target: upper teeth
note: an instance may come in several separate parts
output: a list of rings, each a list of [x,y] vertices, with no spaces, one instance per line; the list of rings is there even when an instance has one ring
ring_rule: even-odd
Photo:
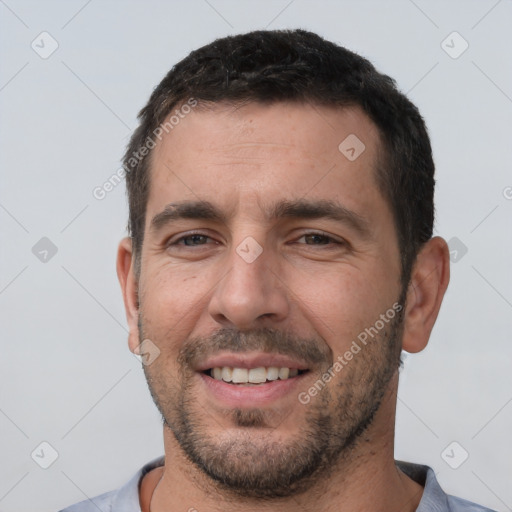
[[[267,380],[272,381],[279,379],[284,380],[298,375],[298,369],[294,368],[280,367],[262,367],[247,369],[248,368],[216,367],[212,369],[211,374],[213,378],[227,382],[232,382],[237,384],[242,383],[250,383],[255,384],[267,382]]]

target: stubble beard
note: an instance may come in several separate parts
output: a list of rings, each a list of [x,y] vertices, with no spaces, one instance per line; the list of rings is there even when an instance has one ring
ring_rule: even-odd
[[[379,408],[390,381],[399,367],[403,321],[400,312],[372,339],[354,357],[309,404],[297,406],[305,408],[302,424],[292,439],[286,439],[268,426],[273,423],[268,411],[260,409],[233,409],[225,412],[231,426],[229,432],[211,433],[213,424],[218,432],[218,425],[212,415],[198,406],[198,401],[190,384],[194,372],[187,366],[203,350],[228,349],[233,351],[260,350],[294,354],[307,360],[323,360],[318,378],[334,363],[332,353],[323,341],[286,336],[277,331],[262,329],[248,334],[222,328],[207,339],[197,339],[184,343],[179,358],[180,370],[178,379],[170,382],[165,372],[156,370],[157,366],[143,366],[152,397],[161,414],[165,427],[170,429],[186,457],[209,478],[211,483],[227,495],[249,499],[278,499],[301,494],[328,478],[335,466],[348,465],[356,460],[358,443],[371,424]],[[144,323],[141,316],[139,323],[141,339],[151,334],[143,332]]]

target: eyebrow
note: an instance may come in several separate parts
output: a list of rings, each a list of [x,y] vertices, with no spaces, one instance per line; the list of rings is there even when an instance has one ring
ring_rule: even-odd
[[[369,221],[357,213],[332,200],[311,200],[299,199],[297,200],[282,200],[275,203],[266,208],[266,219],[270,221],[284,218],[303,219],[317,219],[326,218],[347,224],[362,236],[366,238],[370,237],[371,231]],[[157,231],[173,221],[185,219],[206,220],[226,224],[229,218],[224,213],[211,203],[207,201],[192,201],[188,200],[168,204],[162,211],[154,216],[150,223],[150,231]]]
[[[347,224],[360,234],[366,238],[371,235],[370,224],[365,218],[335,201],[329,200],[308,200],[300,199],[293,201],[280,201],[271,207],[269,218],[273,220],[281,218],[314,219],[326,218]]]
[[[177,220],[186,219],[208,220],[223,223],[227,223],[227,218],[213,205],[207,201],[184,201],[168,204],[163,210],[152,218],[150,225],[150,230],[155,231],[159,230],[169,223]]]

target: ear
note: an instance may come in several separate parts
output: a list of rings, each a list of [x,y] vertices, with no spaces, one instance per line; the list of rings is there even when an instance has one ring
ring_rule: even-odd
[[[138,312],[138,283],[135,274],[135,258],[133,254],[132,243],[131,237],[125,237],[119,244],[117,256],[117,263],[116,265],[118,278],[121,286],[123,296],[129,331],[128,342],[130,350],[134,353],[137,353],[139,343]]]
[[[432,329],[437,318],[442,301],[449,282],[450,268],[450,262],[448,244],[440,237],[434,237],[424,244],[417,257],[411,273],[411,278],[407,293],[402,346],[403,350],[413,353],[423,350],[427,345]]]

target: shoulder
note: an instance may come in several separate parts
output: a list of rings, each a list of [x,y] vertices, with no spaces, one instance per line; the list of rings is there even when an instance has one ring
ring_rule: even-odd
[[[147,473],[156,468],[164,465],[164,457],[160,457],[150,462],[137,471],[128,482],[119,489],[107,492],[96,497],[79,502],[59,511],[60,512],[140,512],[139,495],[139,488],[141,480]]]
[[[110,491],[94,498],[85,500],[70,506],[58,512],[112,512],[112,500],[116,495],[118,491]]]
[[[458,497],[447,495],[447,501],[450,512],[496,512],[491,509],[485,507]]]
[[[395,461],[398,468],[413,480],[424,487],[423,494],[416,512],[494,512],[493,510],[461,498],[446,494],[437,481],[435,473],[433,469],[427,466],[401,461]]]

